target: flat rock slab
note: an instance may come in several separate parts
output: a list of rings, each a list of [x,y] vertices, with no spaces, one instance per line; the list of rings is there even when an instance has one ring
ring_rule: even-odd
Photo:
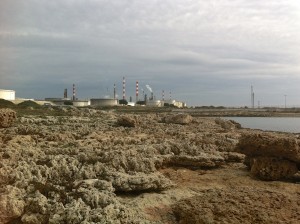
[[[268,157],[276,157],[286,159],[300,164],[300,146],[299,148],[300,140],[294,135],[274,133],[266,133],[260,132],[262,133],[244,133],[242,134],[237,147],[238,152],[242,153],[250,157],[257,157],[261,156]]]

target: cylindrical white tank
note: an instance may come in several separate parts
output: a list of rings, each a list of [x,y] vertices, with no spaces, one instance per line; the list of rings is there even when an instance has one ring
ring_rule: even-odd
[[[13,90],[6,90],[0,89],[0,99],[11,100],[15,100],[15,91]]]
[[[163,106],[163,102],[159,100],[149,100],[148,102],[147,100],[146,106],[157,107],[162,107]]]
[[[90,99],[90,102],[91,106],[114,106],[118,105],[118,100],[116,99]]]
[[[87,100],[75,100],[77,101],[73,101],[73,106],[78,107],[82,107],[91,105],[89,104],[91,103]]]

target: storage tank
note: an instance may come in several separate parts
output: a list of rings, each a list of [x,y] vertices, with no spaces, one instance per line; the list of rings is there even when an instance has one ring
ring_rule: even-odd
[[[163,106],[163,102],[159,100],[150,100],[146,102],[146,106],[155,107],[162,107]]]
[[[86,100],[75,100],[77,101],[73,101],[73,106],[77,107],[81,107],[88,106],[90,105],[90,101]]]
[[[0,99],[9,100],[15,100],[15,91],[13,90],[8,90],[0,89]]]
[[[90,102],[91,106],[114,106],[118,105],[118,100],[116,99],[90,99]]]

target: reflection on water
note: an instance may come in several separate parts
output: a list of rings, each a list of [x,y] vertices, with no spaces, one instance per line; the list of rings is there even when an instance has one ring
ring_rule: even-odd
[[[232,120],[233,120],[241,124],[243,128],[260,129],[262,130],[277,131],[285,132],[300,133],[300,118],[298,117],[246,117],[226,117],[223,119]]]

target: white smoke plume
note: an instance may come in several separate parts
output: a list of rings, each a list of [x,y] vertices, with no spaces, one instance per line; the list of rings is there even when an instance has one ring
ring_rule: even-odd
[[[146,88],[152,93],[153,92],[151,87],[148,85],[146,85]]]

